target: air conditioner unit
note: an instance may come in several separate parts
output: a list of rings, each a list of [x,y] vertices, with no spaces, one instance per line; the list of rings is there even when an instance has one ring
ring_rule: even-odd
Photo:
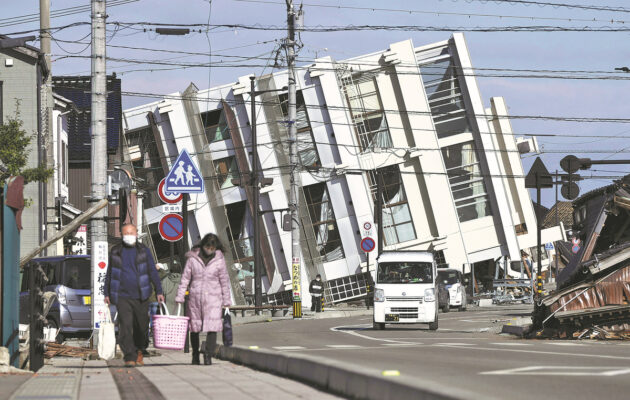
[[[516,141],[517,147],[520,154],[527,154],[532,153],[539,154],[540,150],[537,141],[535,137],[529,138],[517,138]]]

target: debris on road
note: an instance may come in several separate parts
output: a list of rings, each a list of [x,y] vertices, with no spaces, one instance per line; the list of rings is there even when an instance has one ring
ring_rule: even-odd
[[[52,358],[58,356],[68,357],[85,358],[90,358],[97,355],[97,350],[81,347],[77,347],[59,344],[50,342],[46,346],[45,358]]]

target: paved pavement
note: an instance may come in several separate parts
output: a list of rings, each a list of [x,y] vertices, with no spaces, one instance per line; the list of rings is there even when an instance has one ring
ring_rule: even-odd
[[[509,306],[440,314],[440,329],[431,332],[424,325],[398,326],[388,325],[386,331],[372,331],[371,317],[359,316],[350,318],[295,321],[280,321],[266,324],[241,326],[234,330],[235,342],[242,346],[251,346],[286,354],[303,354],[316,358],[338,361],[358,369],[397,370],[403,378],[421,378],[438,387],[455,387],[479,394],[480,399],[530,399],[534,397],[561,399],[627,399],[630,388],[630,344],[625,342],[526,340],[497,334],[503,324],[518,322],[532,310],[527,306]]]
[[[172,351],[162,351],[162,356],[145,358],[145,366],[132,369],[122,368],[122,361],[116,359],[108,365],[104,360],[84,361],[80,359],[62,358],[53,358],[53,365],[47,365],[29,379],[21,376],[17,382],[15,376],[0,376],[1,398],[14,400],[51,398],[127,400],[152,398],[152,400],[185,398],[186,400],[207,399],[310,399],[325,400],[338,398],[306,385],[291,380],[257,371],[224,361],[213,359],[213,366],[190,366],[190,354]]]

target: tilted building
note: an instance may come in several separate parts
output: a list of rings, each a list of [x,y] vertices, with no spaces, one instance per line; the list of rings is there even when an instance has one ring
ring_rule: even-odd
[[[325,298],[331,303],[362,296],[366,290],[367,257],[360,247],[364,223],[373,224],[376,187],[381,184],[383,197],[384,249],[433,250],[439,263],[470,274],[474,267],[476,283],[488,289],[497,264],[514,274],[521,259],[520,250],[536,246],[536,220],[529,192],[525,189],[520,152],[529,142],[516,143],[503,98],[492,98],[488,110],[484,107],[463,34],[456,33],[448,40],[416,48],[411,40],[391,44],[388,49],[340,62],[327,57],[297,69],[297,118],[300,197],[299,218],[301,233],[303,291],[318,272],[326,283]],[[135,177],[147,194],[144,204],[145,228],[159,260],[170,259],[170,245],[160,238],[157,224],[164,213],[155,188],[184,148],[195,158],[205,178],[206,193],[189,197],[189,228],[191,244],[209,232],[215,232],[230,249],[227,255],[236,299],[249,294],[253,258],[251,191],[232,185],[232,180],[251,172],[250,76],[243,76],[236,83],[200,91],[192,84],[184,91],[124,111],[126,160],[133,165]],[[259,167],[274,182],[261,190],[262,227],[264,239],[259,244],[264,264],[263,286],[269,302],[290,302],[291,276],[290,233],[282,230],[282,211],[288,207],[289,174],[290,170],[287,119],[286,70],[257,78],[256,91],[277,90],[256,96]],[[562,232],[558,226],[543,230],[543,243],[562,239]]]

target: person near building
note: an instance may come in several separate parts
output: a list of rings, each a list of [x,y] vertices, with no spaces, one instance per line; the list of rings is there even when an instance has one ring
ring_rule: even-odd
[[[115,304],[117,308],[119,327],[118,342],[124,355],[125,366],[130,367],[138,365],[143,366],[143,353],[148,346],[149,310],[149,300],[154,289],[157,294],[157,300],[162,303],[164,299],[161,284],[150,249],[137,241],[137,228],[132,224],[125,224],[122,229],[122,242],[113,246],[109,255],[110,264],[106,276],[104,290],[106,304]]]
[[[311,311],[320,312],[322,311],[322,305],[323,285],[320,274],[317,274],[315,279],[310,282],[309,291],[311,294],[312,300]]]
[[[224,249],[218,237],[211,233],[204,236],[201,241],[186,254],[187,258],[175,300],[178,303],[184,303],[186,290],[189,290],[189,297],[186,314],[189,318],[190,342],[192,349],[192,365],[200,365],[200,356],[199,341],[201,332],[206,332],[206,347],[202,349],[204,356],[204,365],[211,365],[211,358],[216,347],[217,333],[223,330],[223,313],[227,314],[231,305],[230,283],[223,253]]]

